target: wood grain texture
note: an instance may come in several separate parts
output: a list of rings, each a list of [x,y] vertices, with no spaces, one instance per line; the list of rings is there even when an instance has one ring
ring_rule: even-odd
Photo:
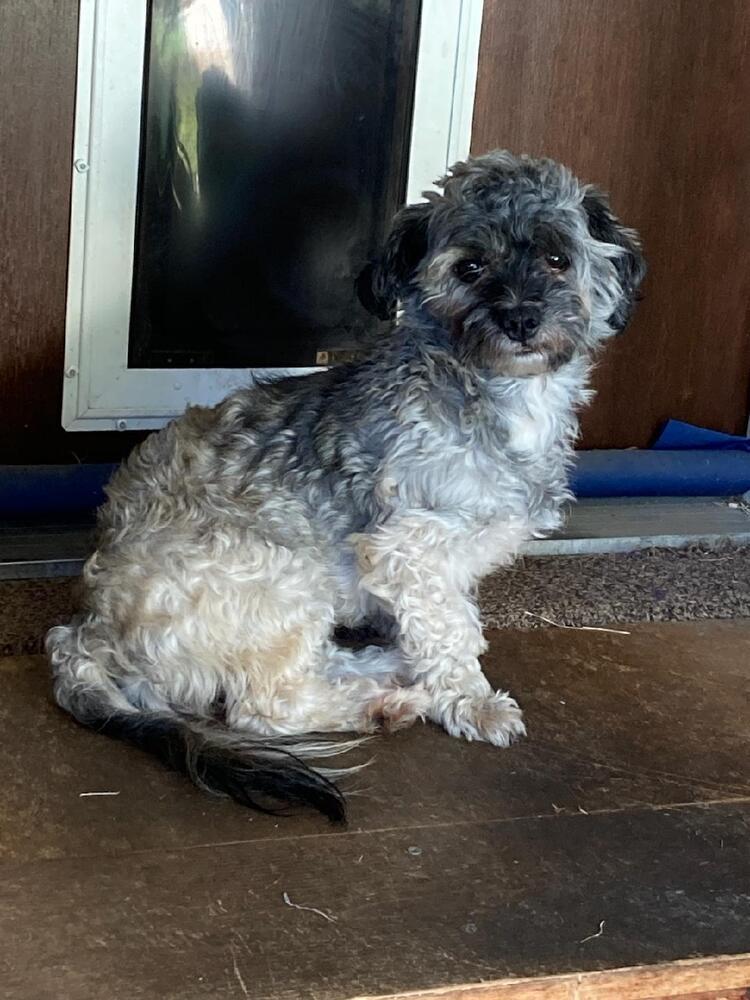
[[[452,984],[472,984],[665,963],[691,955],[742,954],[749,943],[750,902],[744,894],[750,872],[746,849],[750,804],[656,810],[631,809],[621,814],[526,818],[507,823],[414,824],[402,830],[372,829],[300,839],[279,834],[262,842],[210,842],[193,849],[74,854],[29,865],[9,862],[0,866],[0,971],[4,1000],[154,1000],[248,997],[258,1000],[348,1000],[352,997],[397,995]],[[620,1000],[623,992],[590,992],[585,1000]],[[79,800],[82,816],[97,809],[97,800]],[[605,935],[583,942],[606,916]],[[658,982],[634,997],[659,997]],[[719,837],[724,839],[723,857],[714,863]]]
[[[745,232],[750,200],[750,126],[747,113],[750,7],[741,0],[486,0],[474,132],[475,151],[498,145],[555,156],[611,191],[617,210],[643,232],[651,268],[645,297],[632,328],[608,350],[596,379],[601,396],[584,419],[585,447],[645,445],[662,419],[674,416],[728,431],[743,432],[747,420],[750,355],[747,302],[750,297],[750,251]],[[73,0],[5,0],[0,7],[0,35],[5,43],[0,78],[4,95],[0,180],[0,387],[2,414],[0,463],[117,459],[128,451],[139,435],[64,434],[60,419],[70,175],[75,83],[77,3]]]
[[[737,0],[485,0],[473,137],[474,152],[500,147],[556,158],[570,165],[578,175],[609,190],[616,210],[642,233],[650,266],[643,300],[632,327],[609,348],[595,379],[600,396],[584,419],[584,447],[646,446],[662,420],[675,417],[729,432],[745,433],[750,383],[750,243],[746,234],[750,207],[750,122],[747,79],[750,74],[750,5]]]
[[[396,994],[386,998],[378,997],[356,998],[356,1000],[750,1000],[750,955],[743,955],[680,961],[652,967],[625,968],[608,971],[520,980],[507,980],[479,985]]]
[[[750,732],[736,724],[737,704],[750,705],[750,623],[742,621],[626,624],[629,635],[554,629],[489,631],[491,647],[483,662],[493,685],[512,690],[524,708],[531,736],[504,754],[490,746],[450,739],[434,727],[419,727],[381,739],[350,756],[349,764],[377,759],[353,784],[366,786],[367,795],[351,799],[351,829],[407,829],[416,822],[446,826],[459,822],[511,822],[518,818],[570,815],[583,823],[589,813],[750,800]],[[25,863],[77,854],[97,856],[123,850],[176,850],[215,842],[262,841],[284,835],[303,836],[332,832],[326,820],[309,813],[286,824],[207,797],[144,753],[80,728],[49,702],[49,679],[42,659],[0,658],[0,732],[7,737],[0,756],[0,861]],[[100,788],[120,790],[116,799],[80,802],[78,792]],[[45,775],[43,793],[33,797],[33,823],[29,822],[30,776]],[[689,726],[697,713],[701,727]]]
[[[349,828],[334,828],[316,816],[256,817],[229,802],[205,796],[140,752],[78,728],[49,703],[49,678],[41,657],[0,659],[0,994],[4,1000],[224,1000],[345,1000],[357,996],[389,997],[443,988],[442,1000],[560,1000],[648,1000],[702,994],[720,985],[735,1000],[747,985],[748,963],[685,964],[682,959],[750,953],[750,776],[747,763],[750,738],[743,722],[750,678],[750,625],[746,622],[633,625],[630,636],[566,631],[492,632],[485,667],[493,684],[510,686],[525,706],[531,736],[508,751],[451,739],[435,727],[421,726],[370,745],[375,761],[356,781],[366,793],[352,800]],[[79,797],[95,790],[118,791],[115,797]],[[671,980],[661,968],[677,961]]]
[[[3,94],[0,152],[0,463],[72,462],[77,460],[117,459],[133,446],[136,435],[65,434],[61,427],[61,412],[71,171],[75,95],[78,0],[4,0],[0,5],[0,37],[4,54],[0,62],[0,90]]]

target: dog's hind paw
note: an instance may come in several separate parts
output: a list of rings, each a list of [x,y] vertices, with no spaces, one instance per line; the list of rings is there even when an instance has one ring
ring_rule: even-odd
[[[440,720],[444,727],[451,735],[463,737],[469,741],[476,740],[488,742],[497,746],[506,747],[527,734],[521,709],[512,697],[506,693],[497,692],[488,697],[472,697],[460,696],[443,708]]]
[[[410,726],[417,721],[423,721],[428,717],[431,703],[430,695],[423,689],[416,687],[398,688],[379,699],[370,706],[370,715],[377,727],[389,732],[393,732]]]

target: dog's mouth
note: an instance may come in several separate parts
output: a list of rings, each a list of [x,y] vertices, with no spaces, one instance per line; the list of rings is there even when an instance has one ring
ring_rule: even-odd
[[[523,336],[509,335],[507,331],[493,324],[492,336],[497,342],[498,349],[507,355],[521,359],[542,358],[554,359],[557,364],[571,359],[575,349],[574,342],[569,333],[556,322],[548,320],[542,322],[536,329]]]
[[[545,374],[557,369],[563,362],[546,350],[534,349],[529,346],[523,346],[519,349],[507,351],[498,351],[491,366],[497,374],[519,377]]]
[[[506,374],[514,376],[529,376],[554,372],[572,359],[575,353],[574,340],[555,324],[547,323],[540,326],[533,334],[522,340],[510,337],[504,331],[497,329],[492,332],[490,353],[493,359],[492,367],[500,374]]]
[[[575,353],[575,345],[571,338],[558,329],[553,328],[534,336],[529,341],[519,344],[515,344],[506,340],[506,351],[510,356],[515,358],[522,364],[533,366],[543,365],[546,371],[554,371],[571,360]]]
[[[518,330],[508,331],[507,325],[497,322],[497,314],[492,312],[483,304],[454,319],[454,335],[464,340],[464,357],[479,366],[491,369],[496,374],[511,377],[523,377],[553,372],[572,360],[576,352],[576,339],[554,317],[544,316],[537,327],[520,335]]]

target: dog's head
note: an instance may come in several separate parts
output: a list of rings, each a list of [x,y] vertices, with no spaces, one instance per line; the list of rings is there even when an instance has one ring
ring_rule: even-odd
[[[365,306],[384,319],[392,315],[398,301],[407,314],[438,323],[464,362],[506,377],[533,375],[555,370],[578,355],[592,353],[605,338],[625,328],[646,268],[636,233],[622,226],[611,212],[606,197],[592,187],[580,184],[565,167],[546,159],[537,160],[499,151],[456,164],[440,183],[444,193],[426,193],[427,201],[406,207],[398,213],[381,257],[360,280],[360,296]]]

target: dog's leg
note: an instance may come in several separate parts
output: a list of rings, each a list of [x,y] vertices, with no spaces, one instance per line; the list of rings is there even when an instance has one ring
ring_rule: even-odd
[[[399,646],[407,666],[407,678],[430,695],[429,717],[443,726],[450,734],[506,746],[525,732],[521,711],[514,699],[504,692],[494,692],[482,671],[478,657],[486,649],[476,604],[462,585],[462,571],[452,552],[454,545],[445,545],[439,531],[422,532],[417,517],[386,524],[375,534],[354,538],[362,571],[362,585],[378,598],[394,616],[399,626]]]
[[[382,727],[391,730],[402,728],[427,717],[432,699],[421,686],[400,686],[395,675],[403,670],[403,657],[397,650],[371,646],[357,650],[343,649],[327,641],[319,651],[313,670],[295,671],[280,677],[264,692],[248,691],[246,698],[237,700],[227,715],[227,722],[232,728],[248,730],[259,735],[295,735],[314,732],[347,732],[368,733]]]

